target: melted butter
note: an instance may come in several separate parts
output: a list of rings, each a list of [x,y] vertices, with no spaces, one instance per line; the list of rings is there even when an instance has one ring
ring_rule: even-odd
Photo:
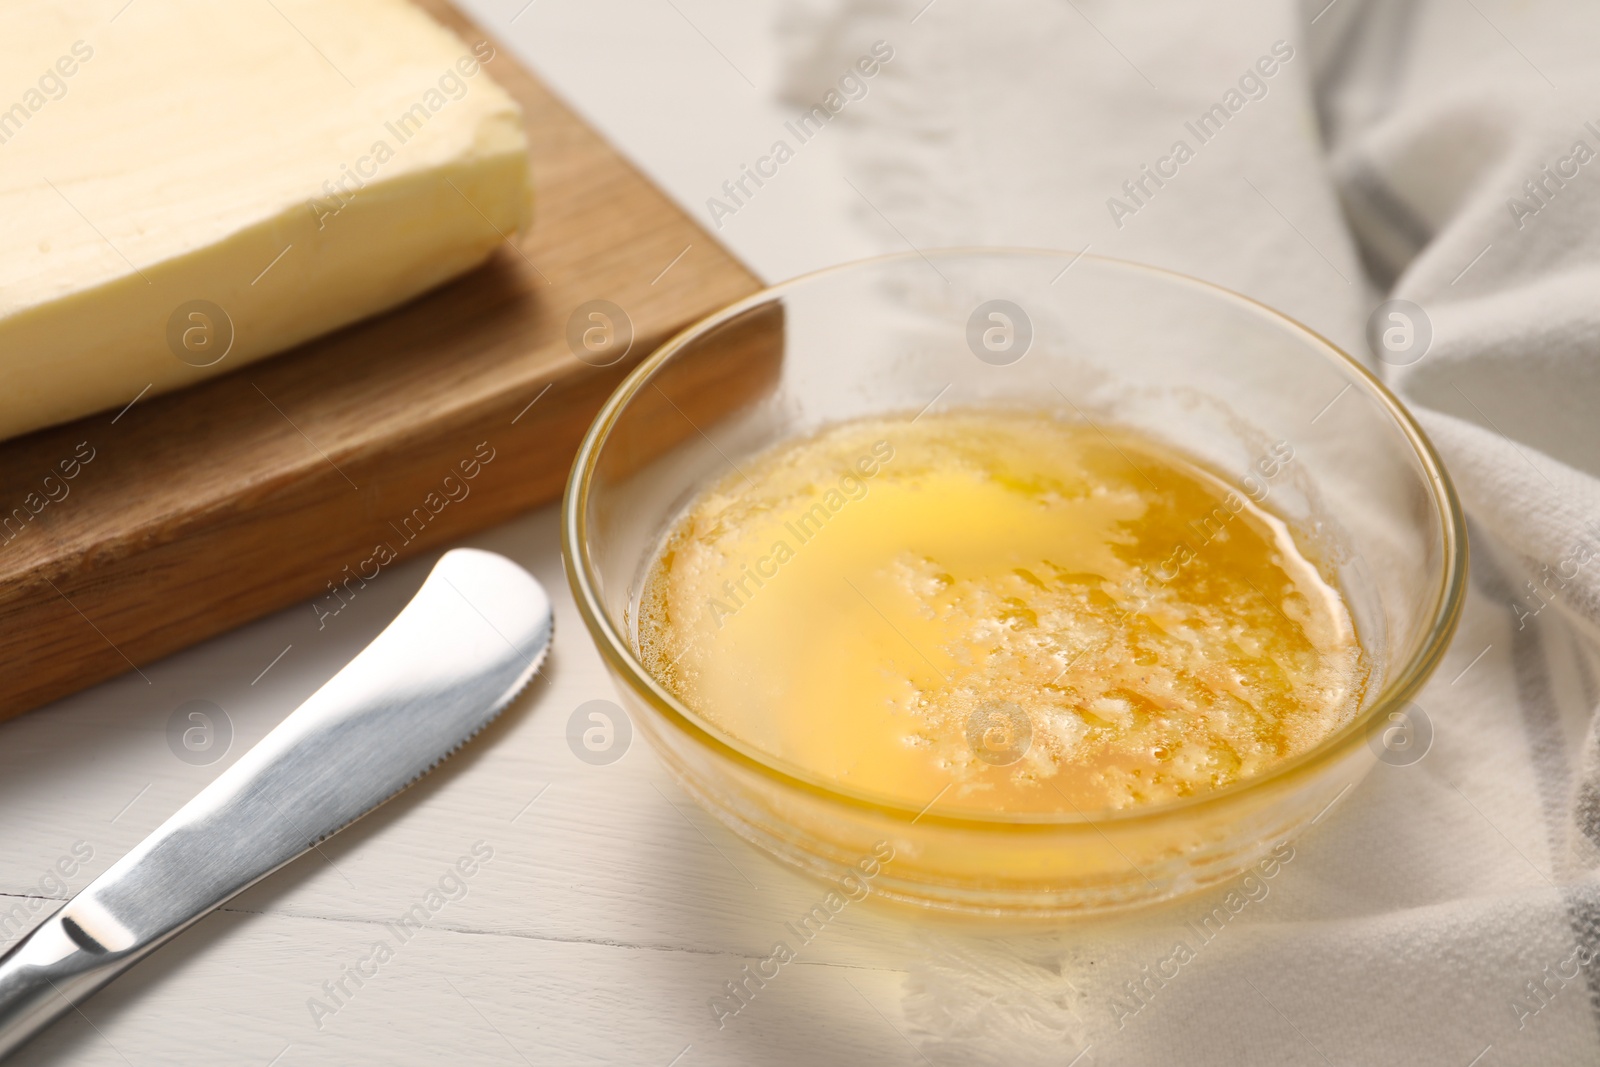
[[[1225,786],[1312,747],[1354,715],[1365,680],[1359,644],[1341,594],[1305,556],[1282,520],[1196,463],[1148,438],[1035,416],[980,412],[846,423],[767,452],[703,491],[673,525],[647,575],[640,608],[637,646],[646,668],[705,718],[764,752],[856,789],[922,806],[941,793],[941,806],[997,812],[1101,811],[1157,803]],[[1280,445],[1262,471],[1293,461]]]

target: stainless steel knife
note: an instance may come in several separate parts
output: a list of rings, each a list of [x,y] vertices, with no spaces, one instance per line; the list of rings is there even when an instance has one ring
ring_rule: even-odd
[[[459,548],[443,555],[414,599],[366,649],[178,812],[0,959],[0,1059],[6,1056],[59,1016],[202,916],[403,790],[481,730],[514,698],[536,672],[551,642],[553,623],[550,601],[540,584],[518,565],[493,553]]]

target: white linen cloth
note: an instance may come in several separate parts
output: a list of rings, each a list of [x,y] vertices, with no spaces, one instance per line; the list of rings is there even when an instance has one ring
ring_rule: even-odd
[[[1022,932],[930,932],[909,978],[909,1037],[930,1064],[1596,1064],[1600,1053],[1600,754],[1595,731],[1600,620],[1600,107],[1593,55],[1600,38],[1600,8],[1573,0],[1241,0],[1205,5],[1173,0],[788,0],[782,30],[791,47],[785,98],[808,108],[878,39],[894,56],[831,125],[861,199],[859,221],[887,250],[985,243],[1081,249],[1160,264],[1242,291],[1305,322],[1376,368],[1412,407],[1445,458],[1472,520],[1472,595],[1450,654],[1419,700],[1435,729],[1431,750],[1413,766],[1381,766],[1297,846],[1293,860],[1168,982],[1146,982],[1187,926],[1221,900],[1217,892],[1129,919]],[[1368,315],[1387,298],[1412,300],[1431,326],[1432,346],[1409,367],[1374,358],[1365,338]],[[1201,144],[1187,125],[1221,102],[1228,119]],[[1190,160],[1163,162],[1180,138],[1195,149]],[[1140,180],[1147,164],[1171,175],[1160,185]]]

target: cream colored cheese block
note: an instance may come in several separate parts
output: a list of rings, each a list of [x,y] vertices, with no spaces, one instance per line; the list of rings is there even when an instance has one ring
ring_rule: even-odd
[[[481,262],[532,215],[526,144],[519,107],[489,76],[496,54],[487,42],[464,43],[404,0],[8,0],[0,6],[0,438],[123,405],[142,393],[174,389],[256,360],[406,300]]]

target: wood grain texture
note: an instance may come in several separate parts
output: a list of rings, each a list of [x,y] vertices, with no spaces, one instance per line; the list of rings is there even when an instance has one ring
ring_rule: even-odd
[[[399,309],[222,378],[0,445],[0,607],[1,718],[35,707],[299,600],[323,595],[331,612],[392,552],[401,558],[558,496],[578,441],[600,404],[630,367],[680,327],[760,287],[758,281],[502,50],[486,68],[524,107],[538,200],[533,231],[511,241],[485,266]],[[675,397],[690,422],[710,421],[769,378],[778,349],[754,337],[750,359],[734,352],[709,380],[682,383]],[[568,349],[568,320],[579,306],[599,298],[620,306],[634,326],[632,348],[613,366],[590,367]],[[421,4],[470,44],[487,36],[443,0]],[[694,433],[688,421],[671,432]]]

